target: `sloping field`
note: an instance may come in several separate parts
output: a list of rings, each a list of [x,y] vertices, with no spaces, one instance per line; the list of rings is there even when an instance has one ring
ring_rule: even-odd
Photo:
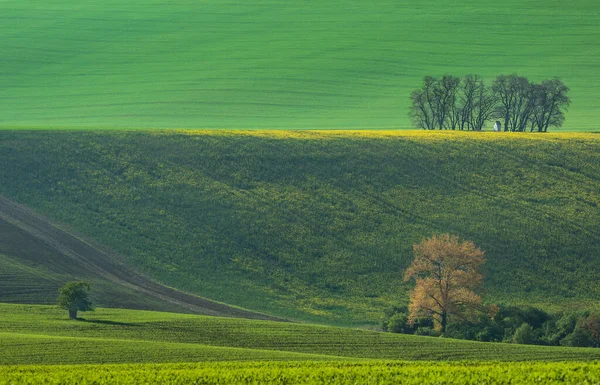
[[[412,258],[412,244],[434,233],[451,232],[472,240],[486,251],[486,299],[513,304],[536,304],[547,308],[596,306],[600,293],[600,231],[600,136],[593,134],[537,135],[465,134],[414,132],[314,132],[267,131],[245,132],[212,131],[92,132],[44,132],[4,131],[0,133],[0,193],[120,253],[127,264],[161,282],[208,298],[283,317],[341,324],[377,324],[385,307],[407,301],[407,286],[401,275]]]
[[[34,305],[25,306],[0,304],[0,365],[88,363],[179,362],[209,361],[308,360],[329,360],[343,358],[347,360],[370,359],[448,361],[468,360],[493,361],[591,361],[600,359],[600,349],[553,347],[496,343],[485,343],[453,339],[384,333],[333,327],[276,322],[117,309],[99,309],[92,313],[83,313],[84,321],[69,321],[65,312],[54,307]]]
[[[597,130],[600,117],[597,100],[600,87],[600,1],[576,0],[566,3],[561,0],[465,0],[450,2],[431,0],[314,0],[298,1],[274,0],[224,2],[219,0],[130,1],[62,0],[1,0],[0,11],[0,127],[111,127],[258,128],[408,128],[408,96],[425,75],[477,73],[491,79],[500,74],[518,73],[536,81],[559,76],[572,90],[572,102],[565,130]]]
[[[164,286],[136,273],[113,256],[59,228],[22,206],[0,196],[0,301],[20,303],[56,303],[58,290],[65,282],[75,280],[88,280],[93,286],[92,298],[94,302],[102,306],[115,306],[136,309],[147,309],[184,312],[222,316],[270,319],[274,318],[217,303]]]
[[[336,357],[254,349],[228,348],[189,343],[178,343],[112,339],[108,338],[73,337],[61,337],[42,335],[6,333],[0,331],[0,345],[4,351],[0,355],[0,365],[26,365],[41,364],[45,365],[127,363],[193,362],[232,361],[267,361],[335,360]]]

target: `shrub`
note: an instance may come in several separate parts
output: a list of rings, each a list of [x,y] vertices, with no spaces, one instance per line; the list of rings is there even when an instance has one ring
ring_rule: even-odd
[[[550,345],[559,345],[564,338],[573,333],[579,318],[583,315],[574,313],[565,313],[555,320],[551,320],[546,322],[543,327],[544,331],[543,341]]]
[[[440,332],[436,331],[433,327],[429,326],[421,326],[416,329],[415,333],[416,335],[425,336],[440,336]]]
[[[582,329],[586,331],[589,335],[591,339],[592,346],[596,347],[600,347],[600,315],[596,314],[593,314],[580,321]]]
[[[535,342],[533,327],[527,323],[523,323],[520,327],[516,329],[512,339],[514,343],[521,344],[534,344]]]
[[[412,333],[413,331],[412,327],[408,324],[408,316],[404,313],[396,313],[388,320],[387,325],[387,331],[394,333]]]
[[[561,340],[559,344],[563,346],[580,347],[587,347],[592,346],[593,340],[589,332],[581,327],[577,326],[573,332],[566,337]]]

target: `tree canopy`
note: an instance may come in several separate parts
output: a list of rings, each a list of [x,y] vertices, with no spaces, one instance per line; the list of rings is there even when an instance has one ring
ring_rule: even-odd
[[[421,241],[413,246],[415,258],[403,276],[405,280],[415,279],[416,285],[411,294],[409,309],[409,321],[413,322],[420,317],[432,317],[438,330],[445,332],[450,317],[468,318],[482,305],[482,298],[474,292],[483,282],[483,276],[478,270],[485,261],[483,257],[484,253],[471,241],[460,241],[458,236],[444,234]]]
[[[93,311],[94,309],[92,302],[89,297],[90,284],[88,282],[80,281],[76,281],[74,282],[69,282],[62,287],[59,291],[58,303],[59,307],[69,312],[69,318],[76,319],[78,311]]]

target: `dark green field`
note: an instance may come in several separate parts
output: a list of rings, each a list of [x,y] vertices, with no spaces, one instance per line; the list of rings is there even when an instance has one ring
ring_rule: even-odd
[[[318,128],[355,129],[409,128],[408,109],[410,91],[418,87],[423,76],[479,74],[488,79],[516,72],[535,81],[559,76],[571,89],[572,104],[565,125],[566,130],[597,130],[600,113],[597,104],[600,82],[600,3],[596,0],[502,0],[465,0],[444,3],[436,0],[306,0],[299,2],[273,0],[224,2],[219,0],[126,1],[66,0],[2,0],[0,6],[0,127],[90,128]]]
[[[127,264],[159,281],[208,298],[288,318],[349,325],[377,324],[386,306],[407,302],[408,286],[400,279],[412,256],[412,244],[434,233],[451,232],[472,240],[487,252],[485,298],[489,301],[513,304],[535,304],[550,310],[597,307],[600,242],[600,136],[592,134],[519,135],[364,132],[164,132],[6,132],[0,132],[0,193],[32,208],[56,222],[117,252]],[[12,258],[5,265],[24,263]],[[5,293],[2,301],[15,301]]]

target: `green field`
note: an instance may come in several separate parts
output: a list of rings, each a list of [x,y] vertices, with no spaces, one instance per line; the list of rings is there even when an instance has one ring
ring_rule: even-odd
[[[565,124],[565,130],[597,130],[600,113],[596,103],[600,85],[600,3],[595,0],[576,0],[568,3],[558,0],[466,0],[440,3],[434,0],[336,0],[223,2],[216,0],[139,1],[1,0],[0,11],[0,126],[7,128],[29,127],[52,128],[76,127],[125,128],[408,128],[408,96],[425,75],[478,73],[490,80],[500,74],[519,73],[535,81],[558,76],[571,88],[572,105]]]
[[[170,313],[99,308],[94,312],[84,313],[79,321],[68,320],[66,312],[53,306],[0,304],[0,384],[141,384],[156,383],[177,385],[182,384],[298,383],[323,384],[425,383],[478,384],[515,382],[522,383],[596,383],[600,377],[600,349],[549,347],[477,342],[376,332],[346,328],[189,315]]]
[[[0,193],[32,208],[72,230],[117,251],[126,263],[160,281],[205,297],[250,309],[293,319],[343,325],[378,325],[385,307],[406,302],[408,288],[401,275],[412,258],[412,244],[434,233],[451,232],[472,240],[487,253],[485,299],[510,304],[534,304],[552,311],[597,307],[600,244],[600,136],[595,134],[513,135],[400,132],[218,131],[48,132],[1,131],[0,138]],[[18,302],[9,294],[0,292],[2,302]],[[37,281],[22,279],[23,289]],[[11,264],[26,263],[14,256]],[[53,303],[50,297],[38,302]]]
[[[484,361],[600,361],[600,349],[556,347],[491,343],[375,332],[363,330],[314,325],[237,319],[118,309],[104,309],[82,314],[83,321],[69,321],[65,312],[50,306],[0,304],[0,365],[147,363],[235,361],[362,360],[459,361],[471,360]]]
[[[173,385],[194,384],[350,384],[354,385],[391,384],[455,384],[459,385],[504,384],[514,383],[523,384],[592,384],[600,382],[600,363],[529,363],[525,364],[505,363],[410,363],[406,362],[342,363],[312,363],[298,362],[276,363],[263,363],[189,364],[155,365],[50,366],[0,367],[0,385],[7,385],[29,383],[42,383],[50,385],[71,385],[141,384],[156,383]]]
[[[26,207],[0,195],[0,301],[15,303],[55,303],[58,291],[66,282],[77,280],[84,280],[94,287],[90,299],[98,306],[175,312],[230,317],[241,317],[250,319],[279,320],[272,316],[248,311],[244,309],[213,301],[160,284],[141,274],[134,268],[125,265],[122,260],[109,249],[98,244],[88,237],[82,237],[56,225]]]
[[[600,2],[596,0],[461,0],[453,3],[430,0],[268,0],[234,1],[0,0],[0,385],[29,384],[65,385],[152,384],[600,384],[600,349],[494,343],[379,332],[386,308],[407,304],[411,285],[401,279],[413,256],[411,245],[433,234],[451,233],[472,241],[486,252],[484,298],[487,303],[539,307],[555,315],[566,310],[583,322],[582,310],[600,310],[600,108]],[[498,75],[516,73],[536,82],[557,77],[570,87],[571,104],[562,133],[549,135],[410,131],[409,96],[426,76],[479,74],[489,83]],[[71,321],[56,305],[57,289],[70,280],[89,280],[96,310]],[[515,331],[502,325],[506,342]],[[550,332],[559,327],[547,321]]]
[[[101,277],[70,260],[60,253],[46,245],[43,241],[34,238],[17,228],[0,219],[0,296],[4,301],[16,303],[55,303],[58,295],[58,289],[67,282],[76,278],[89,281],[95,288],[93,298],[98,304],[117,307],[151,309],[167,311],[184,311],[181,307],[171,305],[134,290],[118,285]]]

